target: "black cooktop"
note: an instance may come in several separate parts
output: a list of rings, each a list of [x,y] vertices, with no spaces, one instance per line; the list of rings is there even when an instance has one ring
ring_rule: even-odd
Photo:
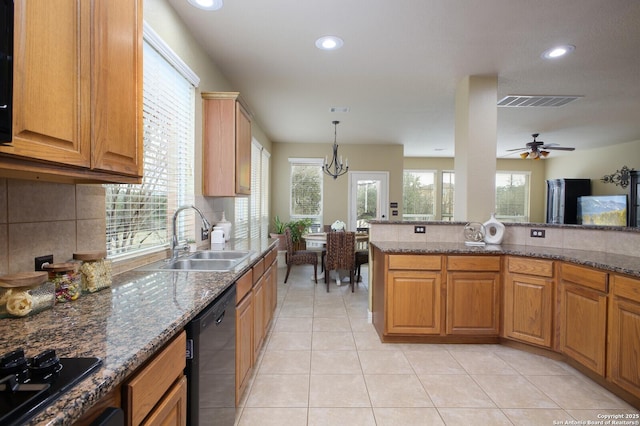
[[[23,349],[19,349],[0,356],[0,425],[14,426],[24,424],[70,389],[97,369],[103,362],[98,358],[58,358],[53,350],[47,350],[31,358],[25,357]]]

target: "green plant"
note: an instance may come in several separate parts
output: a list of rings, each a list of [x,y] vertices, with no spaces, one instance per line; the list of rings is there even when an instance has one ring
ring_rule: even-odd
[[[287,223],[283,222],[278,218],[280,217],[276,215],[274,219],[274,234],[284,234],[285,228],[287,227]]]
[[[292,241],[295,243],[300,241],[301,237],[309,228],[312,224],[314,220],[307,218],[303,219],[287,222],[286,226],[291,230]]]

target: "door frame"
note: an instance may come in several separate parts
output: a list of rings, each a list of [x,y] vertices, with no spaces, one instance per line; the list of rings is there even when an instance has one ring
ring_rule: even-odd
[[[356,216],[357,209],[354,204],[357,197],[357,187],[356,182],[359,180],[378,180],[381,182],[379,206],[379,213],[380,217],[374,220],[388,220],[389,216],[389,171],[348,171],[348,219],[347,228],[354,231],[356,230],[357,217]]]

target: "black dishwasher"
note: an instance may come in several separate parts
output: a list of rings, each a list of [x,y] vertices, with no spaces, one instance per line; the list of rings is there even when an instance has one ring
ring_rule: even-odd
[[[233,425],[235,421],[235,371],[236,333],[235,318],[236,286],[235,284],[223,292],[219,297],[187,324],[187,350],[186,373],[188,381],[188,395],[187,424],[194,426],[199,425]]]

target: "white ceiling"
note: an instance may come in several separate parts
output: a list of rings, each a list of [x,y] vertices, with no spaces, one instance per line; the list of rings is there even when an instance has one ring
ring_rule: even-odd
[[[247,101],[261,128],[273,142],[333,143],[333,119],[341,122],[337,130],[339,144],[364,143],[403,144],[405,156],[454,156],[454,97],[457,84],[467,75],[498,75],[498,99],[508,95],[582,95],[581,99],[559,108],[498,108],[497,157],[506,156],[506,149],[520,147],[531,140],[530,133],[540,133],[539,141],[584,149],[640,140],[640,0],[296,0],[226,0],[221,11],[205,12],[191,7],[186,0],[168,0],[223,73]],[[337,35],[344,39],[344,48],[331,52],[318,50],[313,43],[322,35]],[[575,44],[576,50],[567,57],[553,61],[540,58],[543,51],[558,44]],[[349,113],[330,113],[330,107],[350,107]],[[556,150],[552,155],[571,155]]]

